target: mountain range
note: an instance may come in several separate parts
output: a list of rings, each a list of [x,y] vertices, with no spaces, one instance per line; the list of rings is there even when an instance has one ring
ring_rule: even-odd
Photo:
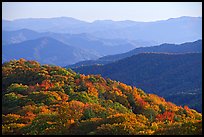
[[[71,65],[75,63],[84,64],[79,61],[86,61],[89,65],[94,63],[97,64],[109,63],[110,61],[105,58],[112,58],[112,55],[119,54],[123,54],[119,55],[118,59],[131,55],[135,54],[133,50],[141,50],[136,48],[141,48],[142,51],[144,47],[149,47],[165,43],[177,43],[191,41],[196,40],[201,38],[202,18],[200,17],[186,17],[174,18],[166,20],[157,21],[153,22],[139,22],[127,20],[123,21],[102,20],[98,20],[93,22],[87,22],[68,17],[59,17],[57,18],[37,18],[19,19],[11,21],[6,20],[2,20],[2,45],[4,46],[3,50],[8,44],[10,48],[16,46],[11,46],[12,44],[24,47],[25,41],[27,45],[29,42],[38,43],[39,39],[46,37],[52,39],[63,45],[60,49],[66,45],[76,50],[71,50],[65,54],[59,55],[63,58],[70,58],[66,61],[56,59],[57,53],[62,52],[57,49],[50,48],[56,52],[52,52],[52,54],[46,53],[47,54],[42,61],[40,57],[27,56],[26,52],[22,52],[17,56],[12,55],[13,49],[7,51],[6,55],[3,54],[3,58],[2,62],[9,61],[9,59],[19,59],[19,57],[36,60],[42,63],[53,63],[53,65],[65,65],[63,66]],[[128,55],[122,55],[127,52],[129,51],[134,53],[127,53]],[[99,57],[100,63],[94,61],[98,59]],[[48,42],[52,48],[53,46],[52,43]],[[66,57],[67,53],[70,55]],[[37,49],[38,45],[35,45]],[[92,60],[91,62],[86,60]],[[25,48],[28,50],[30,48]],[[66,51],[68,49],[63,49]],[[46,48],[49,48],[47,45]],[[41,54],[39,51],[38,54]],[[50,58],[53,56],[53,59]],[[168,29],[173,28],[175,29]],[[44,55],[37,55],[42,56]]]
[[[2,20],[2,26],[3,30],[11,30],[28,29],[33,30],[39,32],[48,32],[63,33],[78,34],[83,33],[87,33],[99,38],[110,39],[124,39],[133,40],[148,41],[155,42],[159,44],[165,43],[175,43],[177,44],[190,41],[194,41],[202,38],[202,17],[192,17],[184,16],[177,18],[171,18],[167,20],[163,20],[151,22],[140,22],[127,20],[121,21],[103,20],[99,20],[92,22],[87,22],[68,17],[48,18],[37,18],[19,19],[11,21],[6,20]]]
[[[15,59],[26,58],[24,59],[35,60],[40,62],[43,64],[55,64],[61,66],[69,64],[71,64],[80,60],[84,60],[97,58],[97,56],[93,54],[91,54],[87,51],[70,46],[63,43],[52,38],[48,37],[41,37],[34,40],[28,40],[20,43],[5,45],[2,46],[2,60],[3,62]]]
[[[2,33],[3,45],[13,44],[22,42],[28,40],[33,40],[42,37],[50,37],[55,39],[66,44],[74,46],[75,48],[79,48],[89,50],[92,54],[96,54],[98,56],[110,55],[129,51],[129,50],[133,49],[138,46],[141,45],[145,46],[145,41],[139,41],[135,42],[126,40],[118,39],[100,39],[93,36],[89,34],[84,33],[78,34],[72,34],[64,33],[66,34],[59,33],[47,32],[41,33],[27,29],[20,29],[22,30],[10,31],[3,31]],[[151,45],[150,43],[146,43],[146,44],[150,44]]]
[[[193,42],[188,42],[180,44],[171,44],[165,43],[160,45],[147,47],[142,47],[136,48],[132,50],[125,53],[113,55],[104,56],[96,60],[89,60],[77,62],[78,63],[74,64],[66,66],[67,67],[73,68],[76,67],[91,65],[95,65],[99,64],[102,65],[110,63],[128,57],[141,53],[149,52],[160,53],[201,53],[202,51],[202,40],[198,40]]]
[[[62,54],[59,56],[65,56],[62,58],[66,58],[66,55],[71,54],[67,56],[68,60],[63,62],[65,62],[68,64],[61,64],[62,60],[50,60],[52,56],[58,56],[57,52],[58,53],[62,52],[58,49],[59,48],[53,49],[54,43],[50,42],[46,44],[50,44],[46,46],[47,50],[53,50],[56,51],[51,53],[53,54],[46,53],[49,57],[49,58],[41,60],[41,58],[38,58],[38,61],[42,63],[52,63],[56,65],[66,65],[75,63],[81,61],[85,60],[96,59],[104,55],[115,54],[130,50],[134,48],[135,46],[127,41],[123,40],[107,40],[98,39],[88,35],[89,34],[70,34],[48,33],[50,32],[41,33],[26,29],[20,29],[22,30],[12,31],[3,31],[2,34],[2,44],[4,48],[3,49],[7,48],[5,49],[11,48],[11,50],[4,50],[3,55],[3,60],[1,61],[8,61],[11,59],[19,59],[20,57],[34,60],[37,58],[30,56],[32,55],[28,56],[26,52],[21,52],[21,54],[17,55],[13,54],[12,52],[16,48],[12,49],[12,47],[17,47],[12,45],[17,45],[21,48],[22,46],[23,48],[25,44],[32,45],[32,43],[37,43],[44,38],[48,38],[47,41],[52,40],[56,40],[54,41],[58,43],[58,45],[65,45],[60,47],[65,48],[66,54]],[[72,50],[67,51],[65,44],[67,47],[71,47],[73,48],[75,52]],[[32,48],[27,47],[28,52],[32,52]],[[36,48],[40,47],[40,45],[36,45],[35,44]],[[76,56],[71,56],[72,53]],[[40,53],[39,51],[39,56],[41,56]]]

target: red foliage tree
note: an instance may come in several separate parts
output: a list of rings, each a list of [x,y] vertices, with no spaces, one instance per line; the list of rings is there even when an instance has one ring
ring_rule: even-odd
[[[163,121],[167,120],[171,122],[175,121],[174,120],[174,114],[175,116],[174,112],[166,111],[162,114],[158,114],[156,117],[157,120],[159,121]]]

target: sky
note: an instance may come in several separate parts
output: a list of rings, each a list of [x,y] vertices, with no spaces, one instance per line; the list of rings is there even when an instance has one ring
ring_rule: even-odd
[[[118,21],[125,20],[142,21],[147,22],[151,21],[164,20],[171,18],[175,18],[183,16],[202,17],[202,2],[2,2],[2,19],[11,20],[26,18],[42,18],[65,17],[73,17],[73,18],[89,22],[92,22],[96,20],[111,20]]]

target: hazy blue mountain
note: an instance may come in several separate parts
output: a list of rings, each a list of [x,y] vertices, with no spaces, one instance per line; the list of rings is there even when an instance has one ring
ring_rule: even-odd
[[[65,44],[52,38],[48,37],[42,37],[37,39],[25,41],[20,43],[5,45],[3,45],[2,50],[3,62],[8,61],[12,59],[16,59],[23,58],[30,60],[34,60],[38,61],[43,64],[52,64],[62,66],[75,63],[79,61],[85,60],[99,58],[85,50],[73,47]]]
[[[3,20],[2,25],[3,30],[14,30],[25,29],[23,28],[29,29],[40,32],[45,32],[49,31],[54,32],[66,32],[66,30],[73,31],[71,30],[85,25],[89,23],[82,21],[69,17],[58,17],[56,18],[36,18],[18,19],[13,21],[9,21]]]
[[[134,24],[138,22],[130,21],[121,21],[103,20],[98,20],[90,23],[69,17],[58,17],[54,18],[35,18],[19,19],[12,21],[3,20],[2,22],[3,28],[3,30],[17,30],[25,28],[30,29],[35,31],[44,32],[49,32],[47,31],[58,33],[69,33],[76,34],[88,32],[86,33],[92,33],[97,31],[101,31],[111,29],[111,30],[128,27],[132,25],[136,25]]]
[[[153,41],[160,44],[165,42],[168,43],[173,43],[178,44],[189,41],[194,41],[202,38],[202,17],[191,17],[183,16],[185,17],[173,18],[167,20],[163,20],[151,22],[140,22],[127,20],[123,21],[102,20],[98,20],[90,23],[72,18],[68,17],[48,18],[40,18],[24,19],[20,19],[12,21],[8,21],[4,20],[2,22],[2,26],[3,30],[12,30],[25,29],[23,28],[34,30],[40,32],[45,32],[66,33],[77,34],[84,33],[88,33],[93,35],[96,37],[106,39],[125,39],[132,40]]]
[[[143,89],[147,92],[150,92],[162,96],[168,100],[173,102],[179,105],[187,105],[201,112],[202,108],[202,53],[187,53],[183,54],[169,53],[141,53],[115,62],[104,65],[96,65],[79,67],[74,69],[74,71],[85,74],[100,74],[104,77],[108,77],[112,79],[126,83]]]
[[[198,40],[193,42],[188,42],[181,44],[171,44],[165,43],[160,45],[148,47],[144,47],[136,48],[128,52],[120,54],[105,56],[95,60],[89,60],[77,62],[78,63],[66,66],[67,67],[71,67],[71,68],[83,66],[99,64],[103,65],[106,64],[122,59],[134,55],[141,53],[149,52],[164,53],[187,53],[196,52],[201,53],[202,51],[202,40]]]
[[[72,45],[75,47],[76,47],[88,50],[93,53],[94,53],[99,56],[112,55],[112,54],[123,53],[135,48],[135,45],[124,40],[122,41],[121,39],[121,43],[119,42],[116,43],[115,41],[116,41],[115,39],[111,40],[110,39],[108,45],[103,38],[103,40],[102,40],[93,36],[89,34],[84,33],[78,34],[65,34],[49,33],[49,36],[54,38],[58,40],[67,44]],[[117,40],[120,41],[120,39]]]
[[[114,54],[123,53],[135,48],[135,46],[139,46],[141,45],[146,46],[141,43],[139,44],[127,40],[117,39],[100,39],[93,36],[89,34],[84,33],[78,34],[58,33],[48,32],[38,33],[38,32],[26,29],[20,29],[22,30],[12,31],[3,31],[2,34],[3,44],[13,44],[21,42],[28,40],[31,40],[42,37],[51,37],[62,42],[66,44],[71,45],[74,47],[83,49],[88,51],[92,54],[94,54],[99,57],[106,55],[110,55]]]
[[[20,29],[22,30],[10,31],[2,31],[2,44],[13,44],[22,42],[28,40],[35,39],[41,37],[40,33],[27,29]]]
[[[135,40],[133,39],[139,39],[151,41],[155,41],[161,44],[162,43],[174,43],[178,44],[189,41],[194,41],[202,38],[202,18],[200,17],[184,17],[186,16],[178,18],[173,18],[166,20],[151,22],[136,22],[128,27],[116,29],[112,29],[94,32],[94,35],[99,37],[108,38],[123,38]]]
[[[178,53],[195,52],[202,52],[202,40],[198,40],[193,42],[188,42],[180,44],[171,44],[165,43],[160,45],[148,47],[144,47],[136,48],[128,52],[121,54],[105,56],[100,58],[99,60],[106,60],[113,61],[128,57],[129,57],[136,54],[146,52],[161,52],[174,53]]]

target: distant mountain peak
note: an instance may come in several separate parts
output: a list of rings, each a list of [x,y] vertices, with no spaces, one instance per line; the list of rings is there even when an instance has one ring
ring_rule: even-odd
[[[170,20],[181,20],[194,19],[201,19],[203,17],[199,17],[187,16],[183,16],[179,17],[171,18],[167,19],[167,21]]]

